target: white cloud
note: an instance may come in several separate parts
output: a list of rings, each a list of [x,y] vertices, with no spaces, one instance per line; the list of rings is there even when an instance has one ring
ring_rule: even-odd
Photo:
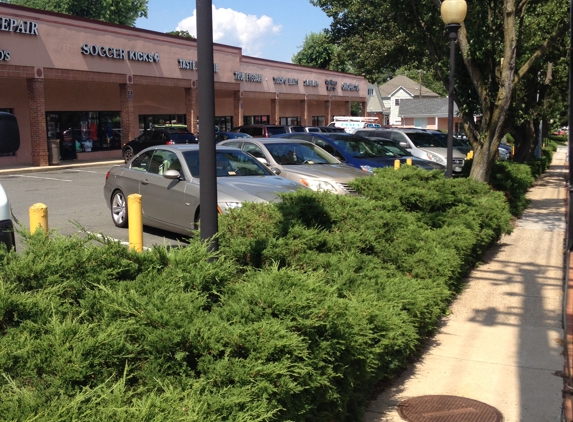
[[[245,55],[260,56],[262,47],[264,43],[268,43],[268,37],[278,35],[282,29],[281,25],[275,25],[272,18],[265,15],[258,17],[255,15],[249,15],[226,8],[217,8],[213,5],[213,41],[217,43],[241,47]],[[191,16],[186,18],[179,22],[175,30],[187,30],[193,36],[197,37],[196,14],[196,8]]]

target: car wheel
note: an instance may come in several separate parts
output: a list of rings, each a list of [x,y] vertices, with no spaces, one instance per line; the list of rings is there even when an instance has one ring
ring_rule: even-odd
[[[114,221],[115,226],[122,228],[126,228],[128,225],[127,202],[124,194],[121,190],[117,190],[112,194],[111,203],[111,212],[113,223]]]
[[[133,158],[134,154],[133,149],[130,147],[126,147],[123,152],[125,163],[126,163]]]

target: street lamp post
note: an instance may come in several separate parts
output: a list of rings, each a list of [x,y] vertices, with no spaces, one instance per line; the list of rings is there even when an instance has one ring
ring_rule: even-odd
[[[218,252],[218,240],[215,236],[218,231],[217,193],[216,160],[215,135],[214,69],[213,52],[212,7],[212,0],[196,0],[197,20],[198,81],[198,91],[199,113],[201,125],[201,140],[199,148],[200,172],[200,237],[202,241],[210,241],[209,250]]]
[[[449,79],[448,102],[448,120],[447,151],[446,178],[452,178],[453,163],[452,161],[453,155],[453,131],[454,87],[455,59],[455,43],[457,39],[458,31],[466,16],[467,10],[467,5],[465,0],[444,0],[441,5],[441,16],[448,30],[450,42],[450,66]]]

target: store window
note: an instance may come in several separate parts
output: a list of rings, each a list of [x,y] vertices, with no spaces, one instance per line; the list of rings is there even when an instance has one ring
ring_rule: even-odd
[[[46,120],[48,141],[55,140],[60,140],[60,157],[62,160],[77,159],[77,153],[84,152],[101,151],[117,149],[121,149],[121,115],[120,111],[108,112],[87,111],[83,112],[50,112],[46,113]]]
[[[279,120],[279,124],[282,125],[287,125],[296,126],[300,125],[300,117],[281,117]]]
[[[325,116],[313,116],[312,119],[312,126],[326,126],[325,120]]]
[[[141,134],[145,130],[149,129],[157,125],[176,125],[186,125],[186,114],[164,114],[162,115],[139,115],[139,126]]]
[[[216,116],[215,119],[215,124],[219,130],[217,131],[226,132],[230,131],[233,127],[233,120],[232,116]]]
[[[256,124],[270,124],[270,116],[268,115],[262,115],[258,116],[244,116],[243,121],[243,125]]]

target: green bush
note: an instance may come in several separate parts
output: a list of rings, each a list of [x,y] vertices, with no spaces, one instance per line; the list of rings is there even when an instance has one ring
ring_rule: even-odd
[[[25,236],[26,247],[17,253],[0,247],[0,413],[3,420],[156,421],[347,421],[360,419],[375,383],[395,376],[419,352],[422,341],[435,330],[451,299],[462,286],[464,277],[488,246],[511,231],[511,215],[504,195],[471,179],[445,179],[441,173],[405,167],[396,171],[383,169],[352,184],[361,196],[340,196],[306,190],[287,195],[278,204],[249,204],[219,218],[219,253],[213,254],[196,238],[185,248],[156,247],[141,253],[131,252],[116,242],[88,234],[71,237],[39,234]]]

